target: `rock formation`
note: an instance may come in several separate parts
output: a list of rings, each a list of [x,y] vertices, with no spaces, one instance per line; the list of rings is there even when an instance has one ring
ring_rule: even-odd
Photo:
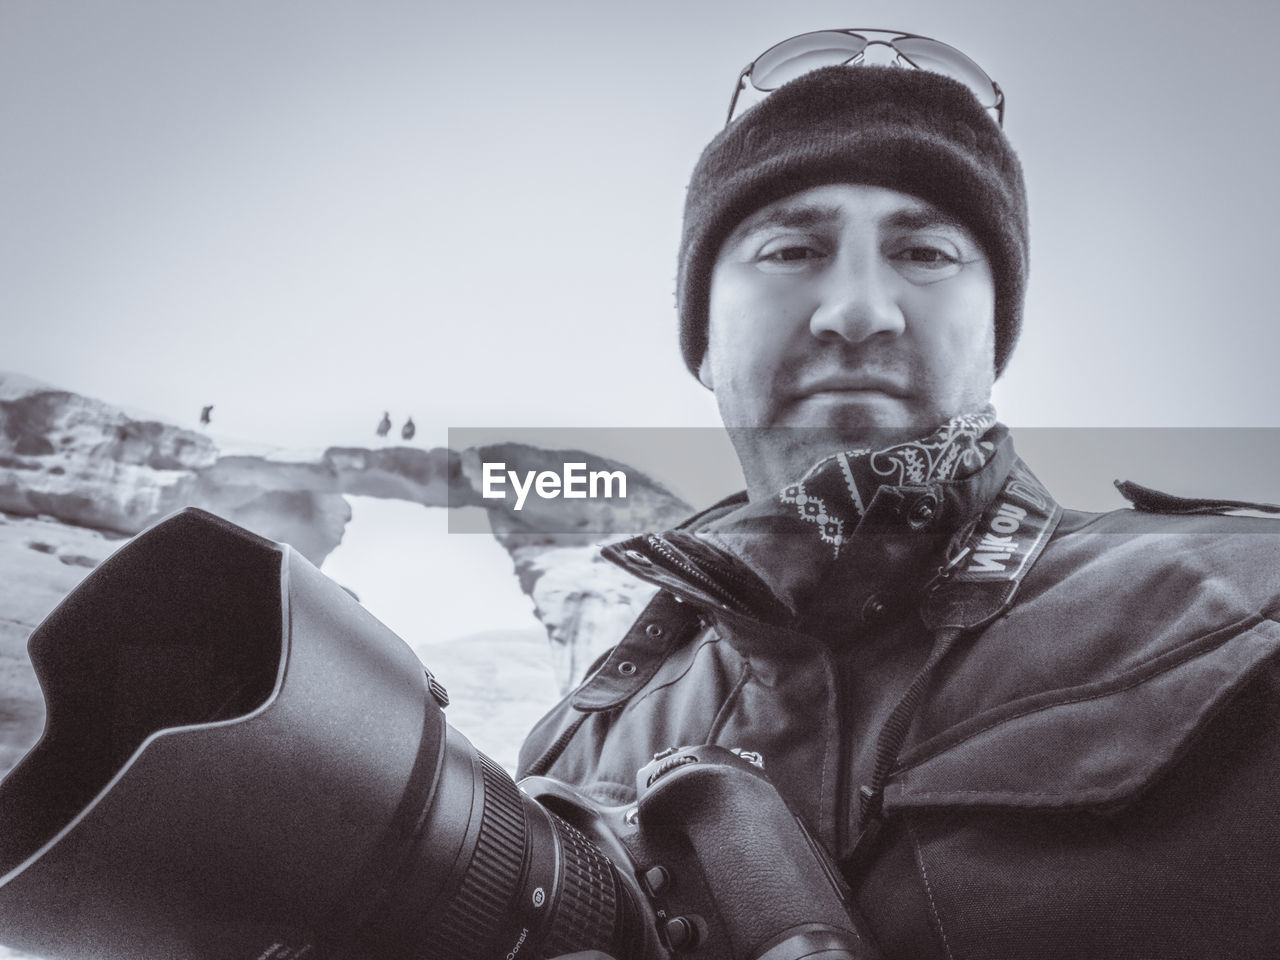
[[[561,685],[566,688],[604,647],[615,641],[652,591],[598,558],[598,543],[615,537],[670,525],[690,511],[685,503],[637,469],[583,451],[546,449],[519,443],[492,444],[459,450],[386,447],[375,449],[332,447],[321,452],[256,455],[221,452],[206,434],[155,421],[135,419],[107,404],[12,374],[0,374],[0,512],[17,517],[42,517],[115,536],[133,535],[183,506],[199,506],[272,539],[290,543],[318,567],[340,542],[351,512],[344,494],[400,499],[430,507],[483,507],[493,532],[512,557],[514,571],[548,634]],[[481,463],[501,461],[517,472],[559,470],[565,462],[584,462],[587,470],[626,470],[628,484],[626,500],[528,500],[517,511],[514,497],[487,499],[482,496]]]

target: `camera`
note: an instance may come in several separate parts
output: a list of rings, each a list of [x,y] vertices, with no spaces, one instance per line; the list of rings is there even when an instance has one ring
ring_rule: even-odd
[[[443,719],[448,694],[405,643],[294,551],[199,510],[189,508],[136,537],[95,570],[32,634],[28,649],[47,702],[44,736],[0,784],[0,942],[52,958],[178,960],[537,960],[585,950],[602,950],[621,960],[661,960],[677,956],[766,960],[875,957],[825,853],[751,759],[717,746],[673,747],[639,772],[637,802],[621,807],[600,806],[552,778],[528,778],[519,785]]]

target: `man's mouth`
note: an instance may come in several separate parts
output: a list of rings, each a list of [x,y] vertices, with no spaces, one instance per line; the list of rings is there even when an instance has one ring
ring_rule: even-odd
[[[906,397],[906,391],[895,381],[888,378],[868,375],[839,375],[820,378],[800,384],[794,393],[796,399],[829,397],[835,399],[843,398],[854,399],[860,396],[884,395],[896,398]]]

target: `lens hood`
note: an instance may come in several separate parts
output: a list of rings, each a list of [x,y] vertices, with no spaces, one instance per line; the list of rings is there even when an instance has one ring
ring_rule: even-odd
[[[32,634],[28,650],[47,703],[44,736],[0,785],[0,942],[46,957],[147,960],[289,960],[327,956],[329,939],[359,926],[399,867],[439,779],[446,735],[439,688],[407,645],[291,548],[263,539],[203,511],[189,508],[136,537],[95,570]]]

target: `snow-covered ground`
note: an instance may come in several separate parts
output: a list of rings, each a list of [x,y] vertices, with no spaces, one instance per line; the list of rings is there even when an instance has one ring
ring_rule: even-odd
[[[10,517],[0,514],[0,769],[7,770],[36,741],[42,725],[42,699],[25,653],[25,641],[32,629],[83,576],[121,543],[95,532],[42,520]],[[31,956],[0,946],[0,960],[14,960]]]

